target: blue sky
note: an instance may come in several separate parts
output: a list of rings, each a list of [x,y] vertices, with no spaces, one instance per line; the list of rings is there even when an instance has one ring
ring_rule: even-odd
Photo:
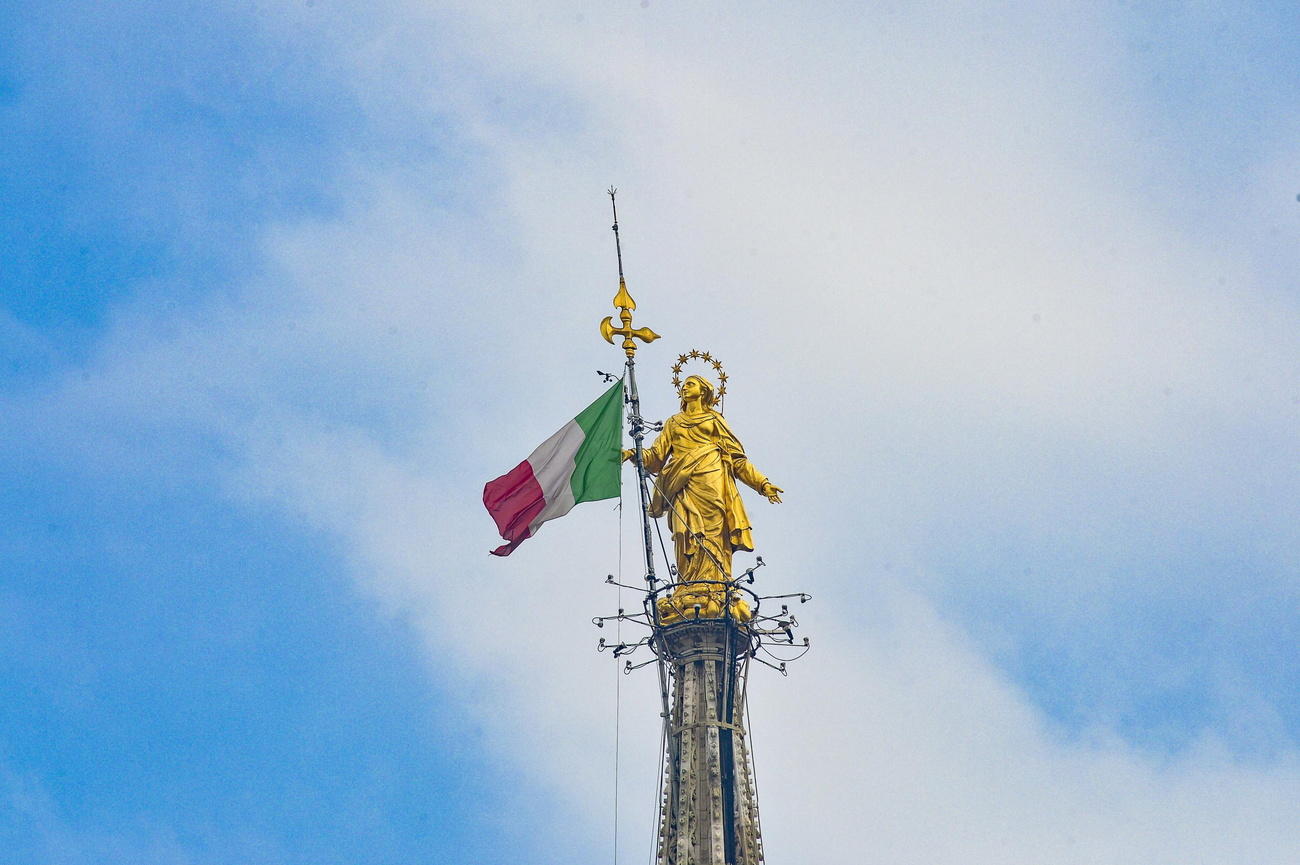
[[[612,508],[588,504],[502,562],[483,555],[496,542],[478,492],[599,391],[591,371],[619,361],[595,335],[613,291],[604,186],[619,184],[630,284],[645,322],[666,336],[643,354],[648,411],[672,410],[664,368],[687,347],[711,348],[733,369],[728,414],[761,468],[789,491],[781,509],[752,508],[771,587],[817,594],[802,619],[819,648],[789,680],[757,682],[754,712],[771,861],[815,848],[826,861],[942,861],[1279,862],[1298,843],[1300,772],[1300,471],[1297,467],[1300,186],[1300,20],[1287,5],[1119,4],[716,5],[378,4],[359,12],[322,0],[290,5],[32,3],[0,10],[0,544],[0,845],[23,863],[607,862],[611,853],[614,676],[587,621],[617,603],[598,580],[635,564]],[[646,856],[655,743],[649,683],[627,679],[623,689],[621,856]]]

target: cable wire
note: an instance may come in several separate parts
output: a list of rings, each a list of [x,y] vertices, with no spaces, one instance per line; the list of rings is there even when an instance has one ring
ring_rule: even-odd
[[[621,684],[623,676],[616,662],[614,669],[616,679],[615,708],[613,824],[613,865],[618,865],[619,851],[620,769],[621,723]],[[618,549],[617,564],[618,582],[622,584],[623,574],[623,490],[621,482],[619,486],[618,525]],[[618,644],[622,645],[621,634],[623,603],[623,587],[618,585],[618,608],[619,616],[616,620],[616,639]]]

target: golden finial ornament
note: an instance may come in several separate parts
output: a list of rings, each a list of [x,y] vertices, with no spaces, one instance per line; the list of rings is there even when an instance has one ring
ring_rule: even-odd
[[[632,312],[637,306],[626,287],[621,258],[621,245],[615,199],[616,189],[612,187],[608,190],[613,208],[614,218],[612,229],[615,233],[619,272],[619,289],[612,303],[619,311],[620,327],[615,327],[611,316],[604,317],[599,327],[602,337],[613,345],[615,335],[624,337],[622,346],[628,358],[633,358],[636,351],[635,338],[649,344],[660,336],[648,327],[632,328]]]

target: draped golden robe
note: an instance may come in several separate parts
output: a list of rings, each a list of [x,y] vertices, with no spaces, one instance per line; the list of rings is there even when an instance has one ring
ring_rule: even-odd
[[[742,446],[720,413],[710,409],[696,412],[681,412],[669,418],[659,436],[643,454],[645,468],[657,477],[650,509],[651,517],[667,516],[673,539],[679,582],[730,579],[733,551],[753,549],[750,523],[736,484],[737,479],[762,494],[768,480],[748,461]]]

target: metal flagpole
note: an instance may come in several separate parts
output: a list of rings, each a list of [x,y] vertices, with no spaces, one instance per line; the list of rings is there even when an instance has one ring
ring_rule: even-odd
[[[629,418],[631,435],[634,442],[634,457],[638,478],[638,486],[641,508],[646,575],[645,579],[653,592],[657,581],[654,564],[652,531],[649,514],[648,476],[643,461],[644,439],[647,426],[642,418],[635,373],[635,337],[647,343],[659,337],[649,328],[631,329],[631,323],[635,302],[627,291],[621,257],[621,246],[615,196],[618,189],[610,187],[607,191],[611,199],[614,219],[612,229],[615,235],[619,275],[619,291],[614,300],[614,306],[620,309],[621,328],[613,328],[612,317],[606,317],[601,324],[602,335],[611,343],[615,334],[624,336],[623,346],[626,356],[627,399],[632,409]]]
[[[648,327],[632,329],[632,312],[637,306],[627,290],[623,270],[616,202],[617,189],[611,186],[607,191],[610,195],[619,272],[619,290],[612,304],[618,309],[621,327],[615,328],[609,315],[600,324],[600,333],[611,345],[616,334],[624,337],[622,344],[626,357],[626,395],[631,408],[629,417],[630,433],[634,442],[633,456],[638,480],[637,485],[640,500],[647,588],[646,601],[647,624],[656,629],[659,623],[658,605],[655,601],[656,583],[653,548],[653,537],[649,512],[648,474],[644,464],[644,436],[649,426],[642,416],[635,372],[636,338],[648,344],[660,336]],[[659,774],[661,785],[673,759],[673,740],[670,735],[671,715],[668,666],[663,654],[655,650],[661,695],[662,740],[664,749],[660,757],[665,761]]]

